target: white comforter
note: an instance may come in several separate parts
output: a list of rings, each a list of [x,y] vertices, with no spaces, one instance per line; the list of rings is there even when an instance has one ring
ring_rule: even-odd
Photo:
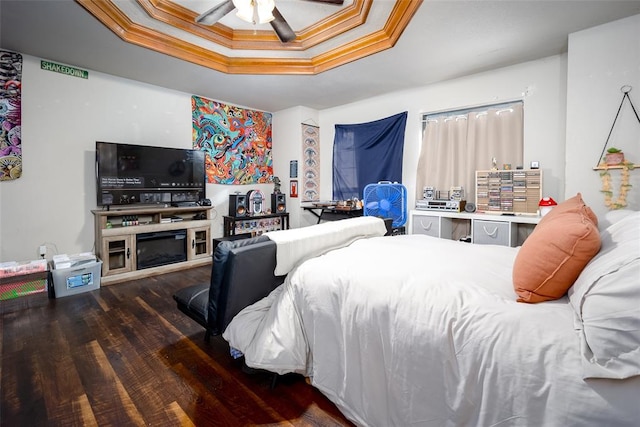
[[[239,313],[223,334],[231,346],[243,352],[248,366],[280,373],[297,372],[311,377],[313,385],[329,397],[349,419],[362,426],[575,426],[638,425],[640,418],[640,377],[624,380],[582,380],[578,338],[574,330],[573,312],[566,299],[534,305],[517,303],[511,280],[511,268],[518,248],[475,245],[418,235],[366,238],[303,263],[289,274],[286,281],[268,297]]]

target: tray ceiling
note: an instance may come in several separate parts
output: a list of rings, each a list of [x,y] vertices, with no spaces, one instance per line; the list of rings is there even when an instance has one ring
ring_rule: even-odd
[[[421,4],[422,0],[399,1],[347,0],[341,5],[299,0],[276,0],[276,6],[296,33],[296,40],[282,44],[268,24],[254,25],[245,22],[230,13],[213,25],[197,24],[194,18],[222,1],[144,0],[127,1],[105,0],[75,0],[124,41],[147,48],[187,61],[229,74],[316,74],[393,47]]]
[[[0,0],[0,47],[35,57],[173,90],[271,112],[297,107],[323,110],[399,91],[412,91],[416,88],[567,52],[569,34],[640,13],[640,1],[596,0],[424,0],[414,12],[409,9],[415,2],[408,0],[372,0],[362,24],[341,32],[332,28],[334,19],[352,22],[342,15],[353,7],[363,15],[367,0],[345,0],[342,7],[305,0],[275,0],[277,6],[296,33],[298,39],[290,46],[281,46],[269,24],[255,28],[229,13],[212,28],[196,26],[191,19],[223,0],[82,0]],[[147,8],[167,19],[177,15],[193,32],[166,23],[147,12]],[[243,44],[246,37],[274,47],[260,49],[253,45],[248,49],[232,48],[228,43]],[[391,19],[391,12],[401,2],[405,11]],[[327,33],[336,32],[332,38],[318,42],[325,27]],[[413,106],[421,109],[434,100],[423,100]],[[83,5],[97,9],[98,18]],[[103,24],[102,19],[113,22],[113,28]]]

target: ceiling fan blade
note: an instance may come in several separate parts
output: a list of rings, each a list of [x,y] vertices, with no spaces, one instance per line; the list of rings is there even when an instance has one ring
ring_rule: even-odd
[[[279,11],[275,6],[272,12],[275,19],[270,22],[271,25],[281,42],[286,43],[295,40],[296,36],[295,32],[291,28]]]
[[[207,25],[212,25],[214,24],[223,17],[235,9],[235,5],[234,5],[232,0],[226,0],[221,3],[206,11],[197,17],[195,18],[195,22]]]

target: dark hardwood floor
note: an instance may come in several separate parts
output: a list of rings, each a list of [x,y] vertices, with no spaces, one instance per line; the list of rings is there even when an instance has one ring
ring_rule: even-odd
[[[178,289],[192,283],[209,282],[210,266],[104,287],[99,290],[59,299],[48,299],[45,293],[0,302],[0,392],[1,396],[0,421],[2,426],[221,426],[269,425],[280,426],[352,426],[329,400],[297,374],[281,377],[275,388],[271,389],[271,376],[263,373],[249,374],[242,371],[241,362],[230,357],[228,344],[219,335],[205,344],[203,328],[177,310],[172,294]]]

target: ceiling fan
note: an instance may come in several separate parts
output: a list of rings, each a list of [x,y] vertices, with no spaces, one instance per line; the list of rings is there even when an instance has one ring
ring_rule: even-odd
[[[236,14],[239,18],[247,22],[255,24],[269,23],[282,43],[292,42],[296,37],[295,33],[275,6],[275,0],[225,0],[196,17],[194,22],[208,25],[212,25],[229,13],[236,9],[239,11]],[[307,0],[316,2],[342,5],[345,0]]]

